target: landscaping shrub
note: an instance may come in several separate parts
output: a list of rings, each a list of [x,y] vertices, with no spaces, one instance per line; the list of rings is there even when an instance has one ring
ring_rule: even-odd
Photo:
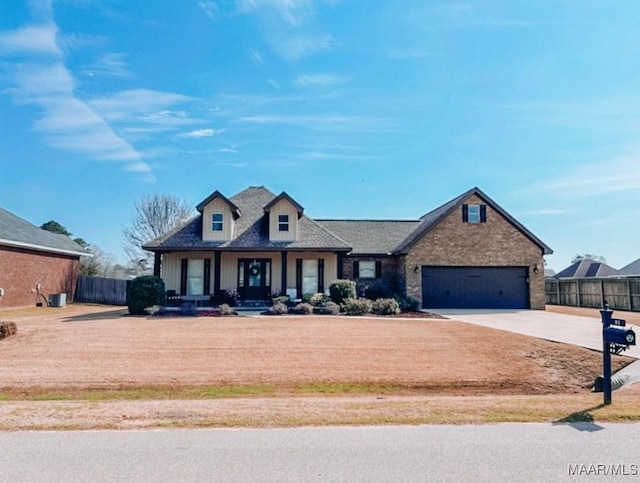
[[[8,337],[17,333],[17,326],[15,322],[9,321],[0,321],[0,339],[2,339]]]
[[[398,303],[395,299],[391,298],[379,298],[372,303],[372,309],[375,314],[382,315],[395,315],[401,313],[400,307]]]
[[[166,294],[164,282],[161,278],[154,276],[143,276],[133,279],[127,292],[127,306],[131,315],[146,315],[145,309],[157,305],[163,305],[166,300]]]
[[[313,307],[321,307],[325,306],[328,301],[330,300],[328,296],[322,293],[315,293],[310,297],[309,302]]]
[[[328,301],[322,306],[315,309],[316,313],[323,315],[336,315],[340,314],[340,306],[332,301]]]
[[[235,315],[236,314],[234,310],[230,305],[226,304],[221,304],[218,309],[219,309],[220,315],[225,316],[231,315]]]
[[[362,315],[367,313],[371,313],[372,309],[372,301],[367,299],[363,299],[347,298],[342,305],[343,311],[346,315]]]
[[[280,295],[272,298],[272,305],[278,304],[278,303],[287,305],[290,301],[290,297],[287,295]]]
[[[370,283],[365,287],[363,292],[365,298],[372,300],[382,299],[390,297],[390,292],[385,284],[381,281],[375,281]]]
[[[272,315],[281,315],[286,314],[288,313],[288,309],[286,305],[281,303],[277,303],[267,309],[267,314]]]
[[[294,308],[290,310],[290,312],[296,314],[305,315],[312,314],[313,312],[313,307],[311,304],[307,303],[298,303]]]
[[[356,286],[355,282],[348,280],[341,279],[343,280],[337,280],[331,283],[329,287],[330,297],[333,302],[337,304],[341,304],[347,299],[356,299]]]
[[[411,297],[407,296],[406,297],[400,296],[395,296],[394,298],[398,303],[400,309],[402,313],[411,312],[415,312],[419,311],[419,301]]]

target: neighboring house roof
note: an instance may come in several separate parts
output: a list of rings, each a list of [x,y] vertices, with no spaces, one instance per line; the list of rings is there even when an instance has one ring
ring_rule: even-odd
[[[552,254],[553,250],[545,244],[510,215],[494,201],[478,188],[474,187],[466,192],[432,211],[424,215],[420,218],[421,224],[396,250],[400,253],[407,253],[412,246],[425,235],[433,229],[443,220],[462,205],[464,201],[474,195],[477,196],[499,213],[510,223],[535,244],[539,246],[543,255]]]
[[[270,241],[267,230],[268,225],[265,221],[265,209],[277,196],[263,187],[250,187],[230,198],[229,201],[239,209],[241,215],[236,221],[233,239],[228,241],[203,241],[202,236],[202,215],[196,216],[171,232],[148,243],[143,248],[152,251],[159,251],[183,249],[188,250],[211,249],[248,250],[256,249],[265,250],[291,249],[302,250],[317,249],[343,251],[350,251],[351,247],[344,241],[308,217],[303,215],[299,220],[298,237],[297,241]]]
[[[617,275],[626,276],[640,276],[640,257],[638,259],[632,262],[619,270],[618,269]]]
[[[399,245],[416,230],[420,224],[420,220],[409,220],[405,221],[393,220],[341,220],[321,219],[316,222],[341,238],[352,246],[352,255],[382,254],[393,254]]]
[[[55,233],[42,229],[11,213],[1,208],[0,209],[0,245],[8,246],[32,250],[63,254],[77,256],[90,256],[89,252],[65,235]]]
[[[617,275],[620,273],[615,269],[607,264],[588,259],[583,259],[573,263],[573,264],[556,274],[554,278],[579,278],[600,277],[604,277]]]

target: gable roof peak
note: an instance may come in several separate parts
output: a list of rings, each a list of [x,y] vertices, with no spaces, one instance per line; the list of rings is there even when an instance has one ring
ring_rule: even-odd
[[[270,212],[271,208],[277,204],[281,200],[285,199],[293,205],[296,209],[298,214],[298,218],[300,218],[304,212],[304,208],[284,191],[283,191],[267,204],[263,208],[265,213]]]
[[[238,207],[221,193],[217,190],[216,190],[196,206],[197,211],[201,213],[203,212],[205,206],[212,201],[217,198],[219,198],[228,205],[236,219],[240,216],[240,211]]]

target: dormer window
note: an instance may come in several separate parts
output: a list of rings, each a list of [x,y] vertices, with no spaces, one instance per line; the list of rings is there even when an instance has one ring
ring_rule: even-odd
[[[213,213],[212,216],[212,231],[223,231],[223,214],[221,213]]]
[[[282,214],[278,215],[278,228],[279,232],[288,232],[289,230],[289,215],[285,214]]]

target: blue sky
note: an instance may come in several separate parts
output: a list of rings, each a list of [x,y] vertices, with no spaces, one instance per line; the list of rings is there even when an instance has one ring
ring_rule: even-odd
[[[476,185],[556,251],[547,258],[549,268],[563,269],[577,252],[601,254],[617,269],[640,257],[640,137],[640,4],[634,1],[445,1],[411,0],[379,3],[361,0],[9,0],[0,5],[0,206],[35,224],[55,219],[77,235],[124,262],[121,227],[134,215],[134,203],[147,193],[173,194],[195,205],[216,189],[229,196],[251,185],[263,185],[275,192],[287,191],[314,218],[414,219]]]

